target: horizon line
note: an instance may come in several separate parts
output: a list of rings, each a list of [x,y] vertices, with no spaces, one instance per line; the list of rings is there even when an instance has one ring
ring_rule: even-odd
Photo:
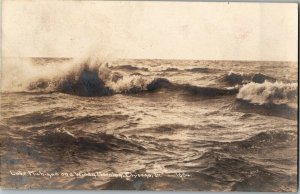
[[[300,61],[296,60],[297,61],[289,60],[260,60],[254,59],[256,60],[240,59],[187,59],[189,58],[185,59],[184,58],[180,59],[162,58],[117,58],[119,57],[112,58],[108,57],[108,59],[115,60],[170,60],[185,61],[183,60],[192,61],[243,61],[248,62],[246,61],[257,62],[290,62],[297,63]],[[26,56],[2,56],[2,58],[32,58],[57,59],[63,59],[67,60],[74,59],[83,58],[81,57],[71,57],[63,56],[59,57],[49,56],[44,56],[32,57]]]

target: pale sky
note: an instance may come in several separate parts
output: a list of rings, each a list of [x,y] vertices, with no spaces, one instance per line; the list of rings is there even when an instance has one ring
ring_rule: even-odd
[[[298,18],[297,13],[298,7],[296,3],[225,3],[221,2],[215,3],[194,2],[124,1],[60,1],[46,0],[42,1],[20,0],[3,0],[2,47],[3,56],[52,57],[77,57],[95,52],[117,58],[149,58],[172,59],[247,60],[297,61]]]

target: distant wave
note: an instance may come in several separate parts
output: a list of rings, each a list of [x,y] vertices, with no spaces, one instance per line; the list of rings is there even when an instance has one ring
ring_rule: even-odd
[[[172,72],[183,71],[177,68],[170,67],[161,71],[166,72]]]
[[[138,67],[130,65],[122,65],[118,66],[113,66],[112,69],[118,69],[123,70],[134,71],[136,70],[149,71],[149,69],[144,67]]]
[[[184,70],[190,72],[195,73],[213,73],[219,71],[219,69],[204,68],[200,68],[199,67],[195,68],[187,69]]]
[[[184,69],[182,70],[177,68],[171,67],[168,68],[161,71],[166,72],[185,72],[183,71],[194,73],[213,73],[221,70],[218,69],[204,68],[198,67],[194,68]]]
[[[223,82],[227,83],[231,85],[235,85],[239,84],[239,85],[244,84],[251,83],[249,82],[260,83],[264,83],[265,81],[274,82],[276,81],[276,79],[272,77],[265,75],[261,73],[251,74],[238,73],[231,71],[229,73],[219,78],[220,81]]]

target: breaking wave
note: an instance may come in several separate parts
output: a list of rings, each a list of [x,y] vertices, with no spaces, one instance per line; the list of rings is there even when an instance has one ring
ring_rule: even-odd
[[[243,100],[256,104],[292,104],[290,103],[296,104],[297,102],[297,83],[288,83],[276,82],[272,83],[267,81],[261,84],[255,83],[252,82],[241,87],[237,96],[237,98]]]
[[[244,85],[240,88],[236,98],[238,98],[234,104],[233,109],[243,112],[248,113],[254,113],[269,116],[275,116],[293,120],[297,120],[297,83],[288,83],[276,82],[272,83],[267,81],[261,84],[251,82],[251,83]]]
[[[254,113],[269,116],[275,116],[293,120],[297,120],[297,112],[298,108],[297,103],[297,94],[298,88],[297,83],[291,83],[275,82],[273,83],[266,81],[263,83],[257,83],[251,82],[240,87],[236,97],[236,101],[233,103],[232,108],[234,110],[246,113]]]
[[[74,95],[85,96],[100,96],[111,95],[117,93],[124,93],[136,91],[146,90],[147,85],[151,82],[151,79],[137,75],[130,76],[113,71],[109,67],[108,62],[104,62],[98,59],[93,59],[89,58],[84,60],[74,61],[76,60],[68,61],[64,64],[61,63],[41,66],[33,63],[18,64],[18,61],[14,61],[14,63],[4,66],[3,75],[3,81],[1,87],[1,92],[60,92]]]

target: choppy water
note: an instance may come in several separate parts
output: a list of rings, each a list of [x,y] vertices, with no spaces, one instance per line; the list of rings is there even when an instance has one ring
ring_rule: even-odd
[[[65,59],[10,59],[3,60],[2,77],[0,137],[1,141],[1,177],[2,185],[7,188],[44,188],[77,189],[187,190],[210,191],[297,191],[297,64],[285,62],[196,61],[154,60],[115,60],[106,64],[98,60],[76,61]],[[11,175],[12,173],[32,171],[44,173],[103,173],[119,175],[123,173],[124,177],[96,176],[69,177],[57,176],[50,177]],[[134,177],[136,174],[144,177]],[[152,175],[157,177],[146,177]]]

